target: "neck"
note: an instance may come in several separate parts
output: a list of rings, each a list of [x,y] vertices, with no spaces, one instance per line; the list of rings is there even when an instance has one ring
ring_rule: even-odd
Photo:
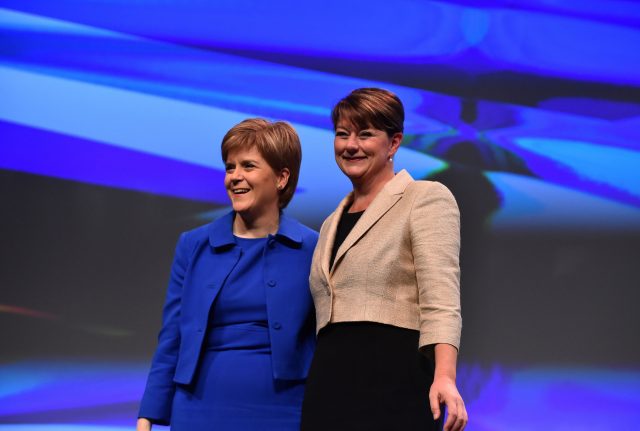
[[[393,169],[391,166],[389,169],[385,169],[376,179],[372,180],[356,181],[352,179],[353,189],[353,202],[348,212],[358,212],[366,210],[371,203],[386,184],[388,182],[394,177]]]
[[[275,211],[271,211],[258,215],[254,215],[246,213],[241,213],[237,212],[234,217],[233,230],[234,235],[246,238],[260,238],[265,237],[271,234],[276,234],[279,227],[279,211],[277,208]]]

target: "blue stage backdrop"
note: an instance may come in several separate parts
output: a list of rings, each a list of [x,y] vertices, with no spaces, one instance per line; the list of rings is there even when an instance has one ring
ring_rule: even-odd
[[[173,248],[178,234],[228,211],[219,146],[225,131],[244,118],[259,116],[290,121],[302,136],[303,164],[298,190],[287,212],[316,229],[351,187],[333,162],[330,108],[354,87],[381,86],[399,94],[407,110],[406,133],[396,164],[417,178],[441,181],[454,192],[462,212],[463,338],[458,379],[470,413],[469,431],[598,430],[636,429],[640,424],[640,112],[640,3],[632,1],[454,0],[339,1],[65,0],[0,0],[0,411],[0,431],[35,430],[105,431],[132,429],[156,335]]]

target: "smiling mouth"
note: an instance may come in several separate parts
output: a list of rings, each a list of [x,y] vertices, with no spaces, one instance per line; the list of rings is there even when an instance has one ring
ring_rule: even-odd
[[[247,193],[251,190],[250,189],[244,188],[235,188],[231,190],[233,194],[238,195]]]
[[[343,156],[342,158],[347,161],[358,161],[366,159],[366,157],[365,156],[357,157],[347,157]]]

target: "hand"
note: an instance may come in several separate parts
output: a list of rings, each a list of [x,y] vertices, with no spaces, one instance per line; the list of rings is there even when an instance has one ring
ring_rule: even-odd
[[[144,418],[138,418],[136,426],[136,431],[150,431],[152,427],[151,423],[148,419]]]
[[[443,413],[441,409],[441,404],[445,404],[448,412],[448,416],[444,427],[444,431],[462,431],[465,427],[468,421],[468,415],[463,401],[458,391],[454,380],[447,377],[440,377],[436,376],[430,390],[429,395],[430,405],[434,419],[438,419]]]

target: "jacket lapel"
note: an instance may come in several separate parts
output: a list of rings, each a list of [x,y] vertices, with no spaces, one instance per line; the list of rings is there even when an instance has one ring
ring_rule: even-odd
[[[212,304],[231,273],[240,259],[241,251],[236,245],[233,235],[232,227],[234,216],[233,211],[212,222],[209,228],[209,247],[203,247],[198,257],[198,264],[194,266],[192,277],[198,284],[206,287],[200,290],[198,305],[201,315],[201,319],[206,319]]]
[[[332,274],[344,254],[387,212],[400,200],[404,191],[408,185],[413,179],[406,170],[402,170],[390,181],[386,184],[366,210],[338,249],[334,262],[328,273]],[[351,194],[341,202],[332,221],[332,228],[328,233],[332,236],[329,236],[330,247],[326,247],[325,259],[328,267],[331,252],[339,220],[346,205],[350,200]]]
[[[201,258],[200,266],[208,270],[208,274],[203,274],[202,279],[203,283],[206,287],[203,293],[204,295],[203,300],[204,308],[208,311],[223,285],[225,284],[228,277],[239,261],[241,255],[241,251],[238,247],[234,247],[220,252],[215,252],[207,251]]]
[[[340,219],[345,207],[351,202],[353,193],[352,191],[342,200],[334,212],[330,217],[327,225],[324,244],[320,245],[322,251],[321,264],[322,270],[327,281],[329,279],[330,271],[330,261],[333,247],[335,240],[337,229]]]

